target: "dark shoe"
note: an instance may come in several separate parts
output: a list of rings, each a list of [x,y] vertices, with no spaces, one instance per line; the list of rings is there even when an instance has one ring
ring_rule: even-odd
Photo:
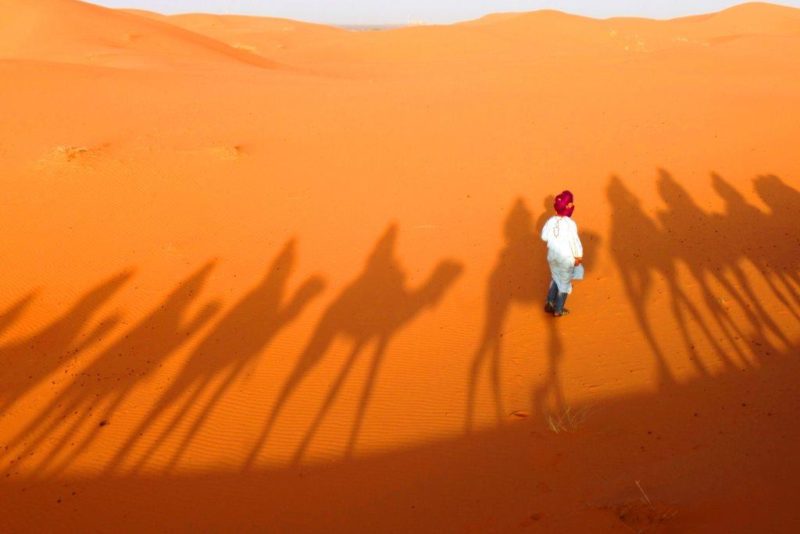
[[[547,313],[553,313],[555,310],[553,303],[549,302],[547,302],[544,307],[544,311]]]
[[[565,308],[559,313],[555,312],[554,314],[553,312],[554,317],[560,317],[568,315],[570,312],[570,310]]]

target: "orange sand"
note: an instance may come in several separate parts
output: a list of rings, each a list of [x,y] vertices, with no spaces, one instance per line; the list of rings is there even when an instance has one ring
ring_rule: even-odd
[[[715,14],[664,21],[633,19],[593,20],[549,11],[493,16],[462,24],[359,33],[277,19],[198,15],[174,16],[107,9],[71,0],[0,1],[0,177],[2,181],[0,301],[0,531],[510,532],[795,532],[799,530],[800,357],[800,157],[800,10],[750,3]],[[576,193],[576,219],[586,247],[587,277],[569,298],[570,317],[556,320],[541,311],[549,276],[538,235],[553,195],[566,187]]]

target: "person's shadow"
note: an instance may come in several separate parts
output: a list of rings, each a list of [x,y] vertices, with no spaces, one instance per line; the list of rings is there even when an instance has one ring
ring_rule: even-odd
[[[563,362],[564,346],[564,340],[561,334],[561,327],[563,323],[558,319],[552,318],[547,321],[548,340],[547,344],[548,368],[545,380],[532,390],[532,404],[536,413],[552,427],[558,430],[561,426],[569,423],[568,418],[569,414],[566,400],[560,380],[560,368]],[[589,273],[595,268],[597,253],[602,241],[601,237],[592,230],[579,230],[579,235],[583,249],[583,264]],[[541,230],[547,221],[553,214],[552,208],[554,200],[554,196],[549,196],[544,199],[544,211],[537,221],[536,227]],[[545,243],[540,241],[540,247],[543,251],[547,279],[542,290],[547,288],[551,282],[552,278],[546,259],[547,248]],[[572,283],[581,286],[585,282]],[[543,292],[541,301],[545,300]],[[587,291],[591,291],[591,287],[587,287]],[[582,286],[577,291],[584,290]]]
[[[38,465],[38,470],[43,471],[63,456],[54,469],[55,474],[69,466],[98,436],[104,426],[111,423],[114,413],[135,386],[151,374],[180,346],[190,340],[190,335],[210,319],[220,306],[217,302],[209,303],[190,320],[185,320],[187,309],[197,296],[213,266],[213,262],[209,262],[180,284],[165,300],[128,332],[124,333],[79,374],[72,383],[41,410],[7,445],[10,450],[24,444],[23,456],[36,453],[63,424],[68,426]],[[86,427],[90,428],[77,443],[78,438]]]
[[[260,434],[244,464],[243,469],[251,468],[267,440],[275,423],[289,400],[307,376],[322,360],[336,337],[344,336],[352,340],[353,348],[330,387],[324,401],[294,454],[293,464],[300,462],[360,354],[371,341],[376,342],[367,378],[363,388],[354,423],[347,443],[345,457],[352,456],[374,386],[390,340],[404,326],[423,310],[434,306],[461,273],[462,265],[450,260],[441,261],[425,283],[413,290],[406,286],[405,275],[394,252],[398,228],[392,224],[380,239],[368,259],[361,275],[343,290],[323,314],[303,352],[290,375],[283,385]]]
[[[487,284],[484,325],[480,342],[472,360],[469,373],[465,428],[468,433],[472,431],[475,399],[481,369],[485,364],[489,364],[492,391],[498,425],[502,422],[504,416],[501,391],[501,365],[503,326],[512,303],[525,303],[540,302],[544,304],[547,288],[547,282],[550,278],[546,258],[546,250],[533,223],[533,215],[520,197],[514,203],[505,221],[504,230],[506,245],[500,252]],[[552,205],[552,196],[544,202]]]
[[[286,296],[287,285],[295,263],[296,245],[293,240],[288,242],[267,270],[261,282],[247,293],[214,327],[195,348],[176,378],[117,453],[108,467],[111,471],[122,462],[139,440],[165,412],[181,400],[172,418],[135,464],[134,469],[140,467],[150,458],[196,407],[197,400],[205,396],[214,381],[218,382],[188,430],[184,433],[180,444],[166,466],[166,471],[175,465],[208,418],[215,406],[233,384],[258,358],[276,335],[299,315],[306,305],[323,290],[324,282],[317,275],[306,280],[288,300]]]

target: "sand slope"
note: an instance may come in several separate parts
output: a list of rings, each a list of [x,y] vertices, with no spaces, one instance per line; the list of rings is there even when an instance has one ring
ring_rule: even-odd
[[[209,38],[166,24],[135,15],[73,0],[37,0],[33,2],[17,2],[4,0],[0,5],[5,30],[0,38],[0,57],[19,59],[34,59],[109,66],[135,67],[158,65],[175,66],[183,64],[201,64],[232,60],[259,67],[274,67],[274,63],[263,57],[234,48]]]
[[[1,252],[0,301],[0,530],[150,530],[157,523],[178,531],[202,528],[379,531],[628,531],[793,532],[796,528],[797,359],[800,342],[800,166],[793,146],[800,135],[799,10],[752,3],[714,14],[664,21],[625,19],[595,20],[553,12],[496,15],[459,25],[356,32],[265,18],[192,15],[174,17],[105,9],[74,1],[0,2],[0,80],[0,114]],[[586,249],[587,277],[568,300],[571,316],[556,321],[541,311],[549,276],[538,231],[551,212],[552,196],[567,187],[576,194],[576,219]]]

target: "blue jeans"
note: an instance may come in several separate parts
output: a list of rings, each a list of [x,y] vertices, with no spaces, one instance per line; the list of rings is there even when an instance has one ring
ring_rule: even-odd
[[[547,302],[553,309],[553,314],[562,314],[568,294],[559,292],[555,282],[551,280],[551,282],[547,297]]]

